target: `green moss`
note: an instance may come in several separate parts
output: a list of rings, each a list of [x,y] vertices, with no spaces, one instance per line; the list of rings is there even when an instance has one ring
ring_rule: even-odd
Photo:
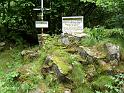
[[[69,74],[68,73],[72,68],[67,62],[69,61],[65,61],[62,57],[54,56],[52,57],[53,63],[55,63],[57,65],[61,73],[67,75],[65,74]]]

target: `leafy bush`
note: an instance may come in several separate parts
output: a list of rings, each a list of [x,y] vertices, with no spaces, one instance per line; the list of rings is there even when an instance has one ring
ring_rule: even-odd
[[[124,92],[123,88],[124,82],[124,74],[118,74],[114,76],[113,79],[115,84],[113,85],[108,85],[110,84],[104,85],[109,89],[109,93],[123,93]]]
[[[103,41],[101,42],[106,41],[114,41],[115,44],[115,40],[117,42],[121,42],[124,38],[124,30],[122,29],[116,29],[118,28],[114,29],[105,29],[104,27],[100,27],[98,28],[92,28],[94,29],[89,28],[85,28],[84,31],[88,36],[84,39],[82,39],[81,43],[82,45],[91,46],[97,43],[101,43],[99,42]]]
[[[123,88],[124,82],[124,74],[118,74],[114,76],[112,76],[113,83],[104,84],[104,87],[106,87],[106,89],[105,91],[104,89],[105,93],[123,93],[124,92]],[[95,92],[98,93],[102,93],[104,92],[98,91]]]

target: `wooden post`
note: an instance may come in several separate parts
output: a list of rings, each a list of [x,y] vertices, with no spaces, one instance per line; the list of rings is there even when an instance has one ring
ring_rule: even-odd
[[[42,11],[41,15],[41,19],[43,22],[43,11],[44,13],[43,4],[43,0],[41,0],[41,13]],[[41,34],[43,34],[43,28],[41,28],[41,32],[42,30]]]
[[[38,37],[39,47],[42,47],[44,43],[43,34],[43,28],[41,28],[41,34],[38,34]],[[44,13],[43,4],[43,0],[41,0],[41,10],[40,8],[41,12],[40,16],[41,14],[41,21],[43,21],[43,11]]]

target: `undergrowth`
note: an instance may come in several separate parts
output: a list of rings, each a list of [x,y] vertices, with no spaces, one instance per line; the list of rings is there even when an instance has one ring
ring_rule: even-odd
[[[82,39],[80,43],[82,44],[80,45],[88,46],[92,46],[101,42],[106,42],[104,43],[111,42],[115,44],[118,44],[123,47],[124,47],[124,42],[123,44],[124,38],[124,30],[122,29],[117,28],[119,29],[115,28],[117,29],[106,29],[103,27],[99,27],[101,28],[92,28],[94,29],[89,28],[85,28],[84,31],[88,36],[84,39]]]
[[[74,42],[72,46],[65,46],[61,44],[60,40],[60,36],[51,37],[49,36],[45,41],[45,43],[43,47],[39,49],[40,55],[38,58],[27,63],[25,63],[22,56],[21,55],[21,51],[23,51],[19,48],[14,48],[10,50],[6,50],[0,54],[0,93],[28,93],[33,90],[35,90],[39,87],[42,87],[42,91],[43,90],[47,93],[62,93],[64,92],[64,88],[70,88],[72,89],[72,93],[92,93],[94,92],[99,93],[103,92],[98,89],[95,90],[92,86],[93,83],[87,81],[85,68],[82,64],[77,61],[78,60],[82,59],[78,57],[79,55],[75,53],[70,53],[65,50],[69,49],[74,46],[77,47]],[[102,28],[95,28],[91,29],[87,28],[84,29],[84,32],[88,34],[88,36],[82,39],[79,43],[81,45],[90,47],[94,45],[96,45],[96,49],[99,45],[102,45],[108,42],[111,42],[120,46],[122,46],[121,47],[123,51],[124,42],[123,44],[124,33],[122,29],[106,29]],[[41,72],[41,68],[43,67],[44,63],[45,60],[48,55],[53,55],[56,59],[56,56],[58,60],[58,57],[64,59],[59,62],[68,61],[65,63],[67,63],[72,66],[72,71],[69,73],[68,78],[72,80],[69,84],[60,82],[52,71],[46,75],[46,77],[45,78]],[[106,79],[107,76],[100,77],[94,84],[98,86],[99,86],[100,83],[101,87],[103,85],[106,89],[105,93],[121,93],[123,84],[124,84],[124,75],[122,74],[117,74],[116,76],[112,76],[113,78],[114,83],[109,83],[105,81],[101,82],[101,78],[103,80],[105,79],[109,81],[111,79]],[[38,46],[32,48],[28,48],[29,50],[38,49]],[[59,64],[58,66],[62,68]]]

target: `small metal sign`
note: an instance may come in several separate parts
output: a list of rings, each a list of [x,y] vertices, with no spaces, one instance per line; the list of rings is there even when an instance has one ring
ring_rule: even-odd
[[[48,21],[35,21],[35,27],[38,28],[48,28]]]
[[[47,8],[33,8],[33,10],[38,11],[47,11],[51,9]]]

